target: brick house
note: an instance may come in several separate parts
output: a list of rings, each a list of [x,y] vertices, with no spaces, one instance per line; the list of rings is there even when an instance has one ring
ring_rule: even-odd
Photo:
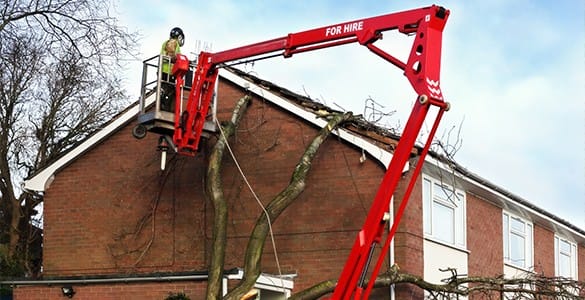
[[[183,292],[192,299],[201,299],[205,293],[213,208],[206,199],[203,184],[207,163],[207,147],[194,157],[169,157],[165,172],[160,171],[160,153],[156,151],[158,135],[149,133],[144,139],[135,139],[132,135],[139,109],[136,103],[115,118],[101,130],[26,181],[24,188],[44,192],[44,238],[42,279],[33,281],[12,281],[15,299],[63,299],[62,287],[70,287],[76,292],[72,299],[163,299],[171,293]],[[428,281],[437,282],[449,276],[438,269],[448,267],[457,268],[458,273],[478,276],[517,275],[529,271],[584,280],[585,276],[585,231],[539,208],[456,164],[446,164],[437,155],[427,158],[388,255],[386,267],[397,263],[403,271],[422,276]],[[278,266],[271,246],[267,244],[262,263],[263,274],[256,283],[262,299],[279,299],[324,280],[338,277],[357,233],[361,227],[392,154],[397,137],[365,122],[346,126],[325,142],[313,162],[305,191],[273,224]],[[235,137],[230,142],[242,170],[261,201],[266,204],[286,186],[301,154],[325,122],[315,115],[329,108],[273,84],[236,70],[222,70],[218,88],[217,115],[219,120],[228,120],[236,100],[248,93],[254,97]],[[228,246],[224,284],[231,286],[240,278],[247,238],[261,209],[247,188],[233,159],[224,157],[222,178],[229,209]],[[403,288],[376,290],[376,298],[422,299],[420,290]],[[406,187],[400,183],[394,198],[398,200]],[[413,149],[411,168],[417,159],[417,149]],[[391,211],[397,209],[399,203],[392,203]],[[403,177],[411,176],[408,168]]]

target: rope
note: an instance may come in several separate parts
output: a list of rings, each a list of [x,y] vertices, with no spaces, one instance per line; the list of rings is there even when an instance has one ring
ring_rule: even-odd
[[[233,152],[227,139],[222,128],[222,127],[217,118],[214,118],[217,125],[223,138],[224,138],[227,148],[236,166],[248,188],[252,194],[258,204],[261,208],[265,215],[268,221],[269,231],[272,245],[275,257],[275,261],[277,266],[279,276],[281,277],[281,284],[284,289],[284,283],[282,280],[282,274],[277,252],[274,236],[272,228],[270,216],[262,203],[250,184]]]

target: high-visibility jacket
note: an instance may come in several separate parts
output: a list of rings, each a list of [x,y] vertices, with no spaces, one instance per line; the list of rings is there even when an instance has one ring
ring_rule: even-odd
[[[161,55],[169,57],[166,59],[163,59],[163,62],[161,67],[162,71],[162,72],[166,73],[171,74],[172,67],[172,63],[171,63],[167,60],[170,58],[171,61],[174,61],[176,57],[176,54],[180,54],[180,46],[178,40],[172,38],[167,40],[162,44],[161,51]]]

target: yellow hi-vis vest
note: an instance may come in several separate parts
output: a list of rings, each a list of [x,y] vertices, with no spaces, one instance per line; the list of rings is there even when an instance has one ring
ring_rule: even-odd
[[[171,38],[163,43],[161,49],[161,55],[166,56],[167,56],[167,58],[163,60],[161,68],[163,73],[171,74],[172,67],[172,63],[169,62],[169,60],[174,61],[176,57],[176,54],[180,54],[180,46],[177,40]]]

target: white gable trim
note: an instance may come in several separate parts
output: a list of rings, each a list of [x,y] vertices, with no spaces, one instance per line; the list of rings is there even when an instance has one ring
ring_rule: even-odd
[[[45,168],[40,172],[24,182],[23,185],[24,189],[32,191],[45,191],[54,179],[55,173],[70,162],[76,159],[86,151],[107,137],[116,130],[137,116],[140,110],[138,103],[132,106],[124,113],[115,119],[103,128],[87,139],[79,145],[73,148],[56,161]],[[155,99],[155,94],[153,94],[145,100],[147,106],[153,103]]]
[[[90,137],[79,145],[73,148],[63,156],[23,183],[23,188],[32,191],[45,191],[50,185],[58,171],[87,151],[121,127],[134,119],[140,113],[139,104],[135,104],[127,110],[127,111]],[[282,108],[319,127],[323,127],[328,123],[324,120],[316,117],[316,115],[303,109],[276,95],[228,71],[221,69],[220,76],[230,81],[244,89],[247,89],[261,97]],[[357,147],[362,149],[380,162],[386,169],[389,164],[392,157],[391,153],[380,148],[364,139],[342,129],[334,132],[334,134]],[[153,94],[145,100],[147,106],[151,104],[155,101],[155,94]],[[408,163],[404,169],[408,171]]]

